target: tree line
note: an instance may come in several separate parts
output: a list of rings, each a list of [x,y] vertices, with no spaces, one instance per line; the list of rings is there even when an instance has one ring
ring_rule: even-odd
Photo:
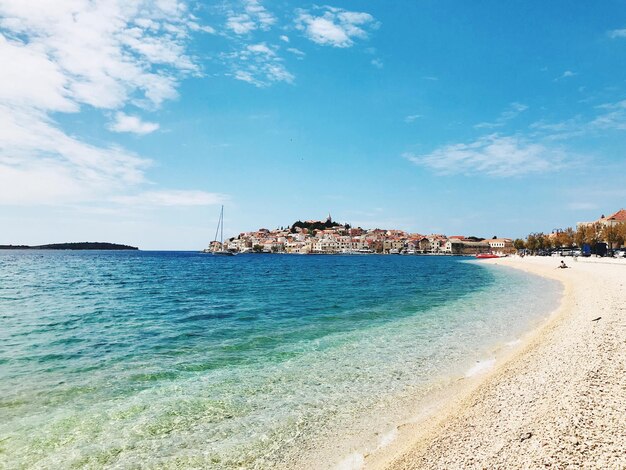
[[[519,250],[526,249],[533,253],[544,250],[579,247],[577,248],[581,248],[586,244],[593,248],[600,243],[606,243],[609,250],[613,250],[622,247],[626,241],[626,223],[622,223],[610,225],[597,222],[590,224],[581,224],[575,230],[570,227],[563,230],[558,230],[549,235],[542,232],[530,233],[525,240],[517,238],[514,242],[514,247]]]

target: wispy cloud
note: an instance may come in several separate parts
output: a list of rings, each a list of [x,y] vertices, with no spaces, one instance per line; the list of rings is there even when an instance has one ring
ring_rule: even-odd
[[[377,28],[378,24],[370,13],[348,11],[343,9],[326,6],[317,8],[313,11],[301,9],[297,10],[296,28],[304,33],[307,38],[318,44],[342,48],[353,47],[355,39],[367,39],[369,30]]]
[[[612,30],[607,33],[609,37],[613,39],[618,38],[626,38],[626,29],[614,29],[616,30]]]
[[[411,114],[413,115],[409,115],[405,116],[404,121],[407,123],[411,123],[418,119],[422,117],[422,115],[418,114]]]
[[[371,64],[375,67],[379,69],[382,69],[384,66],[383,62],[379,58],[375,58],[371,60]]]
[[[228,198],[222,194],[193,190],[160,190],[158,191],[149,191],[131,195],[118,196],[111,198],[111,201],[119,204],[137,206],[199,206],[212,205],[222,203]]]
[[[588,132],[589,127],[587,122],[584,121],[581,116],[577,116],[558,122],[551,122],[544,120],[537,121],[529,125],[530,132],[528,137],[537,138],[546,141],[562,141],[583,135]]]
[[[626,130],[626,100],[613,103],[608,103],[598,106],[598,109],[607,110],[594,118],[588,125],[594,128],[607,129]]]
[[[566,70],[560,76],[555,78],[554,80],[555,82],[558,81],[575,76],[578,74],[570,70]]]
[[[330,6],[315,6],[309,9],[296,8],[294,22],[290,27],[283,24],[279,25],[277,16],[266,8],[260,0],[236,0],[224,10],[226,16],[221,35],[231,43],[230,51],[223,52],[218,56],[229,71],[226,75],[258,87],[267,87],[277,83],[294,83],[295,75],[288,69],[286,63],[289,58],[303,60],[307,54],[301,48],[291,47],[292,39],[284,33],[294,28],[302,32],[305,37],[318,44],[342,48],[352,47],[357,39],[366,39],[371,30],[376,29],[379,25],[369,13],[350,11]],[[374,58],[370,62],[373,67],[383,68],[384,64],[380,59]],[[279,30],[273,45],[267,33],[273,29]],[[259,44],[265,45],[263,49]]]
[[[501,113],[499,117],[493,122],[483,122],[475,125],[474,128],[493,128],[500,127],[504,126],[507,122],[514,119],[523,112],[527,110],[528,106],[524,104],[516,102],[514,102],[509,105],[507,109]]]
[[[595,107],[595,114],[586,117],[578,115],[568,119],[556,122],[551,122],[543,120],[532,123],[529,127],[532,132],[531,136],[540,138],[545,141],[566,140],[574,137],[600,135],[602,131],[612,130],[621,131],[626,129],[626,100],[616,101],[618,102],[606,103]]]
[[[235,79],[247,82],[258,87],[265,87],[277,82],[281,82],[292,83],[295,78],[293,74],[288,71],[284,65],[283,59],[277,55],[276,50],[265,43],[247,45],[244,50],[224,55],[232,65],[233,69],[233,75]]]
[[[114,119],[109,125],[109,129],[114,132],[127,133],[133,133],[143,135],[151,133],[160,128],[158,123],[142,121],[138,116],[129,115],[122,112],[116,112]]]
[[[295,55],[300,59],[302,59],[305,55],[306,57],[306,53],[296,48],[290,48],[292,47],[288,48],[287,47],[287,51]]]
[[[144,172],[152,162],[116,146],[102,147],[91,145],[65,133],[42,111],[2,106],[0,108],[0,198],[0,204],[52,204],[60,202],[93,200],[146,182]]]
[[[264,31],[269,30],[271,26],[275,24],[276,18],[257,0],[246,0],[241,3],[240,8],[236,11],[230,11],[227,17],[226,28],[239,35],[244,35],[258,29]]]
[[[84,105],[101,110],[118,110],[119,124],[128,116],[120,110],[129,106],[152,109],[177,96],[178,83],[184,77],[200,74],[200,69],[186,50],[192,32],[205,30],[181,1],[173,0],[150,3],[111,1],[0,2],[0,63],[7,65],[0,75],[0,204],[47,204],[69,201],[84,201],[105,198],[146,182],[145,171],[152,162],[118,146],[98,146],[66,133],[51,117],[53,113],[78,113]],[[156,124],[136,120],[135,130],[147,131]]]
[[[422,155],[416,155],[412,153],[406,153],[402,156],[415,164],[434,170],[437,174],[450,175],[456,174],[473,175],[483,175],[495,177],[510,177],[556,170],[562,167],[565,161],[566,153],[563,149],[538,143],[530,142],[520,136],[501,136],[497,134],[492,134],[478,139],[469,143],[461,143],[443,146],[428,154]]]

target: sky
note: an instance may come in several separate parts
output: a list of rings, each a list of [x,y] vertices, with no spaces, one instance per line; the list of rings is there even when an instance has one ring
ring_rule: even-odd
[[[330,3],[248,0],[203,1],[183,0],[0,0],[0,244],[38,244],[72,241],[105,241],[130,244],[145,249],[203,249],[213,239],[222,203],[225,208],[225,235],[289,225],[299,219],[332,219],[368,228],[394,228],[425,234],[521,237],[536,231],[549,232],[626,208],[626,1],[585,2],[581,1],[334,1]]]

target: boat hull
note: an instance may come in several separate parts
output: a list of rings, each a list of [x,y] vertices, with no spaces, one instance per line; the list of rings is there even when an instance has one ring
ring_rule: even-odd
[[[480,253],[482,254],[477,254],[476,257],[478,259],[489,259],[500,258],[501,256],[495,254],[485,253]]]
[[[211,253],[215,256],[234,256],[236,255],[232,252],[228,251],[216,251]]]

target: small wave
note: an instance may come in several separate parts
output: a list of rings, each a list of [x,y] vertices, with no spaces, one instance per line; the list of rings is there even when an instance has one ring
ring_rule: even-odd
[[[477,375],[482,374],[488,371],[494,367],[496,362],[495,358],[485,360],[477,361],[477,363],[466,372],[465,377],[472,377]]]

